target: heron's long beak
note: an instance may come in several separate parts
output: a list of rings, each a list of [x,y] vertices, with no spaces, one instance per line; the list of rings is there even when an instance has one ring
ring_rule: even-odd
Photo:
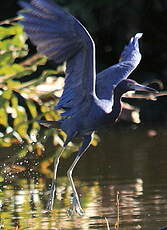
[[[158,91],[150,87],[145,86],[140,84],[136,84],[133,86],[133,90],[138,91],[143,91],[153,93],[158,93]]]

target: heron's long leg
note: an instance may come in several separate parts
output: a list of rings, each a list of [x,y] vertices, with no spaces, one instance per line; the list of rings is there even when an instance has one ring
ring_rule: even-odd
[[[78,213],[79,215],[83,215],[83,211],[81,207],[78,195],[73,181],[72,176],[73,170],[75,166],[83,154],[87,149],[89,146],[92,139],[92,135],[88,135],[90,136],[85,136],[83,142],[82,146],[80,148],[74,161],[67,172],[67,175],[70,182],[70,186],[71,184],[73,194],[72,195],[72,201],[73,209],[70,211]]]
[[[65,145],[64,145],[59,154],[55,157],[54,164],[54,174],[52,180],[51,190],[50,191],[49,198],[48,200],[46,209],[49,210],[49,211],[53,209],[53,205],[55,196],[56,184],[55,184],[56,182],[57,172],[59,161],[60,158],[62,154],[65,149]]]
[[[60,152],[55,158],[54,163],[54,174],[52,179],[52,183],[50,192],[49,197],[47,204],[46,209],[49,211],[53,209],[53,205],[55,196],[56,184],[55,184],[56,182],[57,172],[59,161],[60,158],[65,149],[65,148],[71,140],[77,133],[78,132],[70,132],[72,133],[68,135],[66,140],[63,146],[63,147]]]

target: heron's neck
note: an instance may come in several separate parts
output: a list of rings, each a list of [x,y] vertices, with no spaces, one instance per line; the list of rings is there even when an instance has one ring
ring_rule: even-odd
[[[114,93],[114,102],[111,114],[113,122],[114,122],[119,118],[122,108],[121,101],[122,93],[121,93],[116,90]]]

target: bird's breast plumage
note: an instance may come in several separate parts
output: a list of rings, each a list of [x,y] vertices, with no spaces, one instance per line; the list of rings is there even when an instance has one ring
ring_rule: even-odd
[[[83,111],[83,110],[79,113],[78,113],[74,116],[68,118],[63,121],[62,125],[62,129],[67,133],[68,133],[68,128],[74,126],[75,128],[75,130],[78,134],[80,136],[89,135],[87,134],[91,133],[107,123],[112,121],[112,112],[113,102],[110,100],[104,100],[94,99],[91,104],[91,105],[88,110]],[[86,116],[86,120],[85,118]]]

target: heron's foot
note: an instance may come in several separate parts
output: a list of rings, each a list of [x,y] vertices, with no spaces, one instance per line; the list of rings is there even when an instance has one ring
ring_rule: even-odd
[[[48,201],[46,207],[46,209],[48,212],[52,210],[53,208],[54,201],[56,192],[56,186],[54,185],[52,185],[51,190],[49,192],[49,196]]]
[[[78,195],[76,195],[73,193],[72,192],[71,198],[72,208],[68,209],[68,215],[71,216],[75,214],[75,213],[81,216],[85,215],[84,214],[84,212],[82,208],[79,200]]]

